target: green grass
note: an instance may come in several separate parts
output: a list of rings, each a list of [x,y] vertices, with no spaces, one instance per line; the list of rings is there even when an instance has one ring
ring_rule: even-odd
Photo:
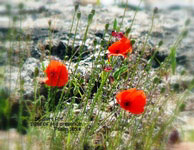
[[[81,54],[78,58],[75,67],[69,77],[68,84],[62,88],[50,87],[42,84],[42,88],[46,91],[44,96],[40,91],[40,84],[37,79],[38,73],[34,77],[34,100],[26,100],[23,95],[24,85],[22,78],[19,76],[20,85],[19,92],[19,107],[16,113],[13,114],[17,116],[17,128],[20,133],[25,133],[25,140],[17,142],[18,149],[22,149],[22,142],[26,145],[27,149],[53,149],[60,150],[64,149],[71,150],[98,150],[105,149],[112,150],[121,149],[142,150],[165,149],[165,145],[168,139],[168,131],[178,112],[180,106],[185,97],[185,92],[180,96],[176,94],[168,83],[163,82],[168,74],[175,73],[176,63],[176,50],[185,35],[182,32],[174,44],[172,42],[172,47],[169,55],[164,62],[160,62],[160,67],[152,70],[151,65],[156,51],[159,51],[162,42],[159,41],[155,53],[148,48],[147,42],[151,35],[154,25],[155,13],[154,11],[149,32],[141,45],[137,42],[133,42],[136,49],[125,59],[114,56],[108,61],[100,56],[109,48],[103,43],[106,41],[94,41],[94,51],[99,54],[93,59],[91,71],[87,73],[88,79],[77,72],[80,64]],[[124,89],[135,88],[146,91],[147,103],[145,107],[145,112],[140,115],[135,115],[122,110],[115,100],[115,94]],[[84,51],[84,45],[87,39],[89,30],[95,16],[95,12],[93,9],[88,16],[88,22],[79,51]],[[79,22],[81,15],[76,5],[75,11],[70,29],[70,33],[76,33],[79,26]],[[120,24],[113,18],[114,22],[112,26],[106,24],[104,34],[113,29],[120,32],[123,20]],[[1,116],[7,116],[7,118],[13,118],[11,111],[4,111],[3,107],[0,107]],[[1,100],[4,101],[3,105],[13,106],[13,99],[8,98]],[[18,66],[21,75],[23,62],[23,56],[21,56]],[[104,66],[110,66],[114,69],[107,73],[103,70]],[[130,29],[126,28],[129,35],[138,9],[136,9]],[[73,50],[74,48],[75,37],[68,40],[68,44],[72,43]],[[78,52],[77,51],[69,59],[69,65],[71,68],[73,56]],[[50,29],[49,39],[52,43],[52,32]],[[10,49],[9,54],[11,54],[12,48],[12,41],[10,41]],[[108,44],[114,39],[110,34]],[[151,55],[149,60],[145,61],[147,54]],[[168,113],[169,105],[171,105],[172,112]],[[138,41],[138,39],[133,39],[133,41]],[[45,71],[42,67],[40,71]],[[100,47],[96,48],[97,43]],[[125,8],[123,17],[125,17]],[[72,30],[75,25],[75,31]],[[52,27],[51,21],[49,25]],[[11,65],[11,57],[9,59]],[[50,45],[50,51],[52,46]]]
[[[186,132],[184,136],[185,136],[185,140],[187,141],[191,141],[194,142],[194,130],[190,130],[192,131]]]
[[[0,69],[0,85],[2,85],[4,81],[4,70],[5,70],[4,66],[1,66]]]

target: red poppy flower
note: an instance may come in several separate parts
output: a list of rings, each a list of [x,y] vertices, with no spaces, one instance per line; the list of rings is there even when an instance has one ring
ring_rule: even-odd
[[[112,31],[112,36],[113,36],[120,39],[121,38],[124,36],[123,32],[118,32]]]
[[[108,57],[113,56],[111,55],[116,56],[120,56],[127,57],[127,54],[132,52],[132,46],[130,40],[125,37],[124,35],[120,40],[114,43],[108,48],[109,52]]]
[[[110,72],[112,69],[113,68],[109,66],[105,66],[107,67],[104,67],[104,71],[106,72]]]
[[[46,73],[47,77],[44,81],[44,83],[48,85],[49,86],[56,86],[60,87],[65,85],[68,81],[68,71],[66,67],[63,63],[56,60],[51,60],[50,63],[44,72]]]
[[[122,108],[125,110],[130,112],[134,114],[140,114],[144,112],[144,107],[146,103],[146,98],[145,94],[143,90],[136,90],[136,88],[131,88],[133,89],[125,90],[120,92],[116,95],[116,99],[118,103],[121,107]]]

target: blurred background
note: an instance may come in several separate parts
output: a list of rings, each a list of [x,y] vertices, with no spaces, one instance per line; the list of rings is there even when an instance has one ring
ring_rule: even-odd
[[[154,48],[160,40],[164,42],[157,56],[161,62],[166,58],[169,53],[169,49],[176,39],[179,34],[183,31],[185,25],[185,21],[189,19],[189,23],[187,35],[182,42],[179,47],[176,58],[177,62],[176,74],[170,77],[168,81],[173,85],[178,92],[182,92],[193,79],[194,71],[194,0],[127,0],[46,0],[0,0],[0,84],[0,88],[5,89],[7,93],[14,93],[15,88],[17,88],[17,74],[21,56],[22,55],[25,64],[26,57],[40,58],[39,53],[37,49],[40,45],[44,45],[48,39],[49,35],[48,29],[50,28],[49,21],[51,24],[52,30],[54,34],[52,35],[53,41],[57,40],[63,43],[67,42],[67,36],[70,30],[74,11],[75,4],[80,4],[79,11],[82,13],[80,25],[78,30],[79,35],[75,38],[79,40],[75,44],[79,44],[87,23],[87,15],[90,13],[91,9],[95,9],[96,13],[93,22],[90,27],[88,44],[93,42],[92,40],[100,37],[103,33],[105,24],[109,23],[111,27],[109,33],[113,30],[111,25],[116,17],[119,23],[122,19],[125,7],[127,9],[121,31],[124,32],[130,26],[134,15],[136,11],[138,12],[130,34],[131,37],[140,41],[144,39],[150,28],[152,20],[153,11],[156,6],[158,9],[151,37],[149,40],[149,45]],[[186,145],[192,144],[189,146],[194,149],[193,143],[194,139],[194,91],[193,91],[184,106],[182,112],[178,118],[178,122],[177,126],[179,130],[185,134],[183,141],[190,142]],[[30,92],[34,90],[32,84],[31,78],[26,67],[26,76],[24,88],[28,97],[31,93]],[[6,132],[0,130],[0,145],[5,139]],[[14,129],[10,131],[13,135],[13,141],[18,136]],[[16,29],[16,34],[12,35],[9,34],[11,29]],[[4,99],[5,94],[0,95],[0,100]],[[9,57],[9,52],[11,46],[12,52],[11,57]],[[158,64],[154,64],[153,68],[158,67]],[[186,150],[185,146],[182,150]],[[12,66],[11,69],[7,66]],[[12,76],[9,76],[11,71]]]

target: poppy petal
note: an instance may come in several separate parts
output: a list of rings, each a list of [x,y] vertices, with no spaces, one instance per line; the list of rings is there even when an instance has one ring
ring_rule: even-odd
[[[68,81],[68,71],[66,67],[63,63],[60,62],[55,60],[51,60],[50,63],[44,72],[46,73],[47,77],[45,80],[45,84],[47,84],[49,86],[64,86]]]
[[[114,43],[110,46],[109,47],[108,49],[110,54],[108,55],[112,56],[110,55],[117,56],[123,56],[125,59],[127,56],[127,54],[132,52],[132,46],[129,39],[127,39],[124,35],[120,40]]]
[[[140,114],[144,112],[144,107],[146,104],[146,98],[145,94],[143,90],[136,90],[135,88],[131,88],[133,89],[125,90],[120,92],[116,95],[116,99],[120,106],[125,110],[130,112],[134,114]]]

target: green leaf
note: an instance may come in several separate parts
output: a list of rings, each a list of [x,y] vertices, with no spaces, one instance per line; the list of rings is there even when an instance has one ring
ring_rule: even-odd
[[[134,40],[136,39],[131,39],[130,43],[131,41],[131,45],[134,45],[136,41]]]
[[[190,82],[189,87],[189,88],[187,89],[192,90],[194,89],[194,79]]]
[[[113,24],[113,30],[117,30],[117,26],[118,22],[117,23],[116,17]]]
[[[125,33],[127,37],[128,35],[131,31],[131,28],[127,28],[126,32]]]
[[[174,46],[170,48],[170,58],[171,66],[173,74],[175,74],[176,66],[176,47]]]
[[[160,82],[160,79],[157,77],[155,77],[153,81],[156,85],[157,84]]]
[[[68,132],[67,141],[67,145],[70,145],[71,139],[71,132]]]
[[[179,106],[179,111],[181,111],[181,112],[185,110],[186,105],[187,104],[183,103]]]
[[[121,74],[127,71],[128,67],[126,66],[124,66],[122,67],[116,71],[115,71],[114,75],[113,75],[116,80],[118,80]]]

